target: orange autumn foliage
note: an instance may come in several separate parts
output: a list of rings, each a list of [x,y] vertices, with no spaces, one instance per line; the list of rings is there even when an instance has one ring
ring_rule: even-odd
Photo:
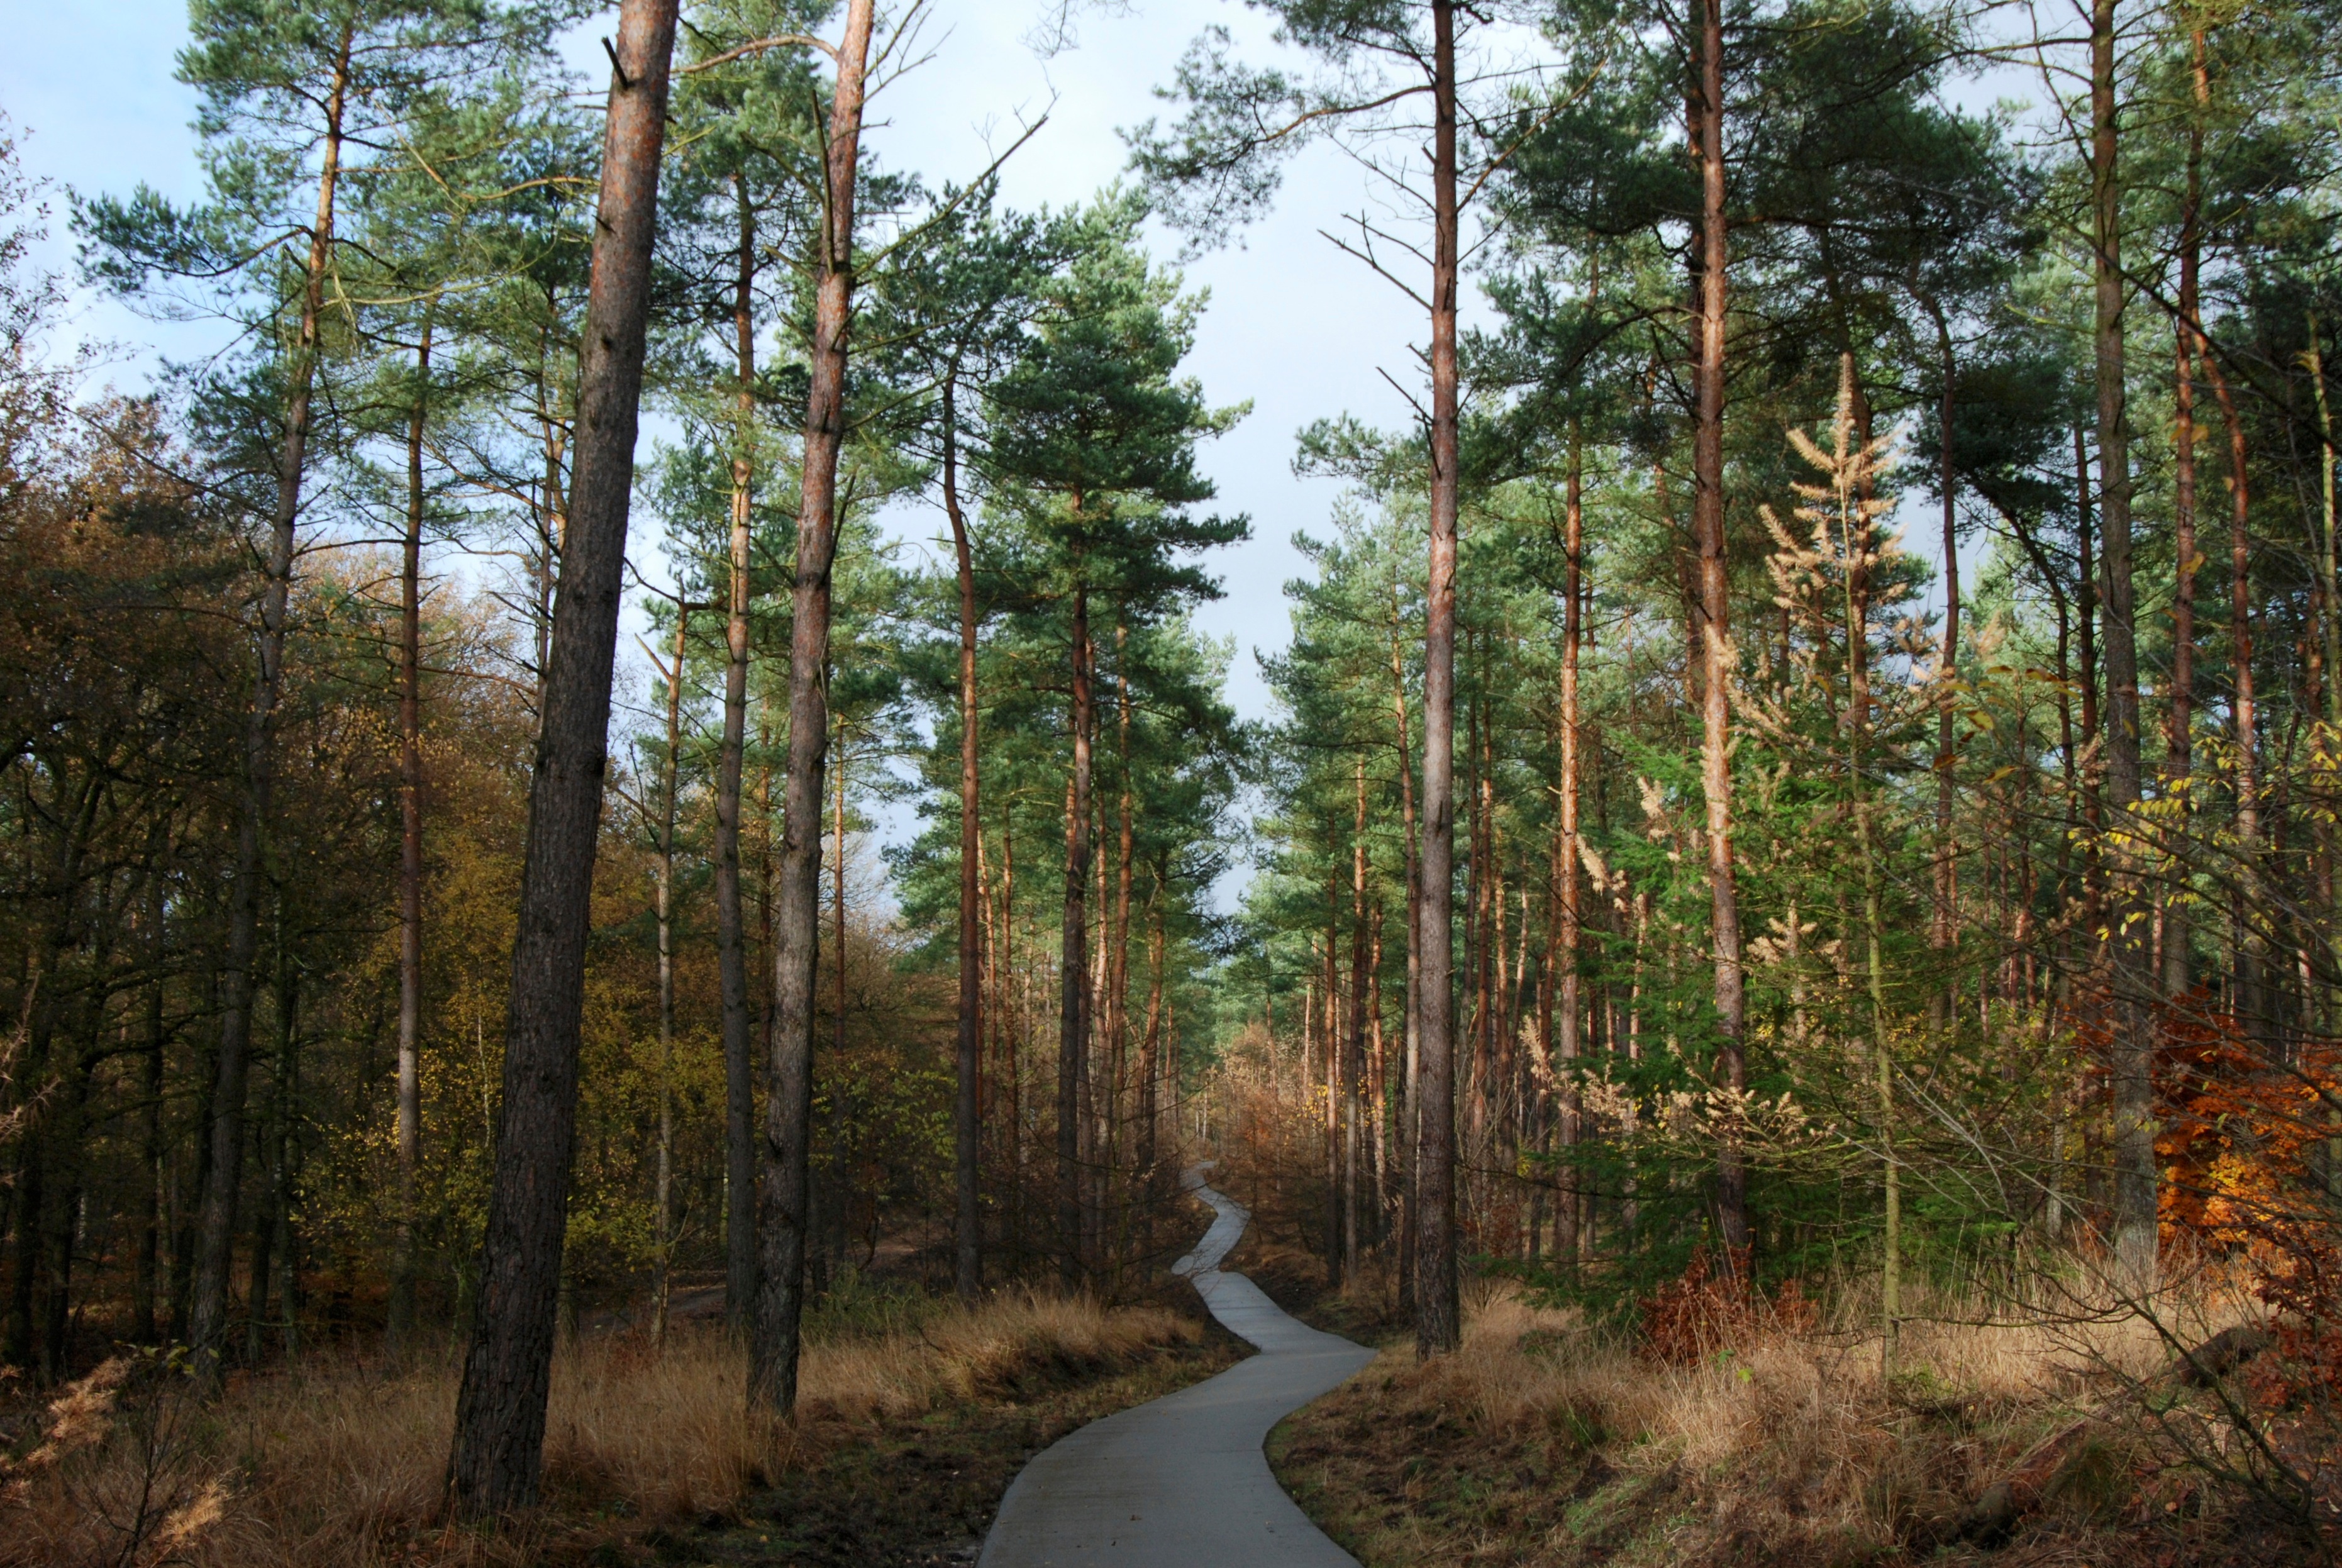
[[[1773,1339],[1807,1334],[1818,1325],[1818,1312],[1795,1278],[1783,1282],[1770,1301],[1746,1283],[1746,1254],[1740,1255],[1740,1268],[1723,1277],[1713,1272],[1706,1248],[1696,1248],[1681,1278],[1663,1284],[1640,1304],[1643,1316],[1642,1352],[1652,1362],[1682,1365],[1694,1364],[1720,1351],[1743,1349]]]
[[[2342,1401],[2342,1204],[2329,1188],[2330,1142],[2342,1134],[2334,1108],[2342,1101],[2342,1058],[2331,1042],[2290,1040],[2276,1050],[2247,1035],[2232,1015],[2216,1011],[2200,990],[2158,1008],[2157,1080],[2162,1225],[2167,1243],[2187,1242],[2219,1261],[2271,1312],[2276,1352],[2257,1362],[2249,1379],[2259,1398],[2277,1408],[2329,1407]]]

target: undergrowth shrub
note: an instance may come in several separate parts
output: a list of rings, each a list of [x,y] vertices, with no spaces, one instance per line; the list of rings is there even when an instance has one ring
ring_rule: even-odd
[[[1819,1324],[1819,1312],[1795,1278],[1784,1282],[1769,1299],[1746,1281],[1746,1265],[1735,1274],[1718,1275],[1712,1270],[1706,1248],[1696,1248],[1683,1274],[1641,1302],[1641,1349],[1652,1361],[1680,1365],[1700,1362],[1721,1350],[1741,1348],[1764,1340],[1808,1334]]]

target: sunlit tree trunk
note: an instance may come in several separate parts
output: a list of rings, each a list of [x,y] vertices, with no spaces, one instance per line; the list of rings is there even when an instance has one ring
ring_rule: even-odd
[[[1434,38],[1434,252],[1431,304],[1430,524],[1425,682],[1424,833],[1419,864],[1417,1032],[1419,1041],[1416,1292],[1418,1355],[1426,1357],[1451,1352],[1461,1344],[1454,1208],[1455,1065],[1453,959],[1454,717],[1456,539],[1459,507],[1456,307],[1458,260],[1455,0],[1433,0]]]
[[[615,54],[579,384],[575,478],[545,689],[515,943],[503,1079],[503,1105],[482,1254],[481,1293],[457,1401],[448,1485],[459,1512],[474,1516],[534,1503],[540,1473],[575,1128],[585,953],[603,794],[609,704],[646,339],[651,247],[676,7],[674,0],[625,0]]]
[[[979,920],[982,833],[979,808],[979,717],[976,669],[977,622],[970,533],[959,495],[956,399],[956,361],[942,385],[943,497],[953,538],[958,600],[958,697],[961,720],[959,795],[960,822],[957,929],[957,1009],[955,1059],[955,1289],[962,1302],[973,1303],[982,1286],[982,1244],[979,1181],[979,1121],[980,1030],[984,1018]]]
[[[874,0],[849,0],[838,52],[826,153],[827,202],[816,246],[815,306],[806,417],[801,454],[800,504],[793,605],[787,761],[776,893],[773,998],[768,1027],[768,1095],[758,1194],[759,1268],[749,1375],[749,1401],[787,1415],[795,1411],[809,1221],[810,1111],[821,838],[829,719],[826,685],[831,615],[831,578],[837,542],[837,467],[846,424],[846,377],[854,281],[855,196]]]
[[[399,691],[401,840],[399,977],[395,1137],[398,1171],[398,1208],[386,1324],[387,1346],[394,1358],[405,1351],[413,1333],[416,1204],[421,1130],[420,1054],[422,1000],[423,769],[420,729],[421,548],[426,505],[424,462],[433,323],[427,315],[416,352],[415,397],[409,417],[406,449],[406,519],[402,547]]]
[[[1066,859],[1060,963],[1060,1022],[1057,1074],[1057,1216],[1061,1276],[1068,1288],[1080,1284],[1088,1261],[1084,1251],[1085,1176],[1081,1161],[1088,1040],[1088,1008],[1086,905],[1089,876],[1094,668],[1086,585],[1074,591],[1072,630],[1072,769],[1068,779],[1066,822]]]
[[[1745,1091],[1746,993],[1733,842],[1730,693],[1736,668],[1729,627],[1729,581],[1725,537],[1723,430],[1728,242],[1725,208],[1722,0],[1696,0],[1696,161],[1701,189],[1700,220],[1694,246],[1696,323],[1694,457],[1694,519],[1700,625],[1702,773],[1712,925],[1713,998],[1718,1030],[1716,1076],[1726,1088]],[[1716,1212],[1728,1266],[1738,1279],[1750,1244],[1745,1161],[1736,1135],[1727,1130],[1718,1148]]]
[[[1398,1256],[1398,1305],[1403,1316],[1414,1316],[1416,1302],[1417,1190],[1416,1177],[1419,1168],[1419,1048],[1421,884],[1412,749],[1401,644],[1398,577],[1394,569],[1389,631],[1396,770],[1400,789],[1405,886],[1406,966],[1402,1021],[1402,1061],[1396,1105],[1400,1229]]]
[[[752,1020],[741,878],[740,829],[749,659],[750,561],[756,469],[754,286],[756,268],[754,222],[743,177],[735,175],[738,238],[733,306],[736,377],[727,564],[726,656],[721,741],[716,791],[715,877],[723,1058],[726,1087],[726,1318],[732,1329],[745,1329],[754,1297],[756,1269]]]
[[[2106,683],[2105,789],[2107,812],[2124,829],[2141,798],[2139,719],[2132,558],[2124,311],[2128,285],[2120,260],[2121,190],[2117,168],[2116,0],[2094,0],[2091,15],[2091,142],[2099,531],[2103,556]],[[2114,1216],[2117,1261],[2130,1289],[2152,1290],[2157,1278],[2157,1168],[2153,1146],[2151,1032],[2140,1010],[2146,989],[2145,921],[2129,919],[2138,880],[2132,857],[2117,852],[2109,925],[2117,1010],[2112,1074],[2116,1129]]]

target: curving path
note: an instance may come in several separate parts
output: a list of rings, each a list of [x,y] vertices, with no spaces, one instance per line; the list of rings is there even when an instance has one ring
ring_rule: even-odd
[[[1246,1276],[1219,1271],[1217,1265],[1242,1236],[1249,1213],[1203,1181],[1201,1165],[1182,1178],[1217,1214],[1199,1244],[1172,1269],[1190,1277],[1217,1321],[1260,1352],[1202,1383],[1083,1427],[1032,1459],[1012,1484],[984,1544],[978,1568],[1056,1568],[1111,1564],[1118,1568],[1357,1568],[1355,1560],[1317,1530],[1277,1486],[1261,1448],[1276,1422],[1345,1382],[1373,1358],[1372,1351],[1302,1324],[1276,1307]]]

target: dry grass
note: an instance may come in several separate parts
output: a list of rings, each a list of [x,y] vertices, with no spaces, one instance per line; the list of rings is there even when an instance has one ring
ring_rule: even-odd
[[[809,1346],[801,1367],[801,1420],[789,1426],[744,1413],[745,1355],[735,1341],[712,1331],[676,1337],[661,1352],[626,1337],[586,1342],[557,1361],[548,1419],[545,1507],[536,1518],[492,1535],[454,1529],[444,1523],[440,1492],[457,1375],[448,1360],[401,1372],[321,1355],[285,1371],[237,1382],[217,1406],[202,1408],[184,1397],[185,1379],[165,1365],[143,1367],[124,1382],[97,1441],[56,1448],[0,1494],[0,1565],[174,1563],[242,1568],[406,1563],[531,1563],[575,1559],[601,1540],[662,1522],[730,1513],[753,1489],[810,1462],[875,1422],[1011,1389],[1037,1375],[1106,1368],[1164,1346],[1196,1342],[1198,1326],[1162,1308],[1103,1309],[1087,1301],[1014,1293],[976,1309],[926,1310],[882,1334],[844,1334]]]
[[[1894,1559],[1950,1544],[1957,1513],[2039,1440],[2127,1383],[2161,1372],[2170,1354],[2152,1325],[2124,1316],[2010,1323],[1915,1321],[1905,1327],[1897,1378],[1883,1381],[1878,1341],[1856,1299],[1840,1321],[1804,1334],[1770,1333],[1685,1367],[1654,1364],[1624,1342],[1588,1332],[1572,1314],[1535,1309],[1509,1285],[1479,1286],[1459,1353],[1418,1365],[1410,1348],[1389,1348],[1354,1384],[1281,1428],[1271,1452],[1288,1487],[1371,1568],[1397,1563],[1822,1563]],[[2176,1473],[2159,1473],[2145,1436],[2114,1425],[2077,1450],[2051,1485],[2047,1508],[2006,1559],[2027,1562],[2075,1531],[2091,1536],[2090,1562],[2127,1561],[2097,1535],[2181,1518],[2204,1499]],[[1920,1303],[1920,1314],[1950,1321],[1982,1317],[1959,1302]],[[2217,1323],[2225,1303],[2211,1298],[2189,1303],[2188,1319]]]

